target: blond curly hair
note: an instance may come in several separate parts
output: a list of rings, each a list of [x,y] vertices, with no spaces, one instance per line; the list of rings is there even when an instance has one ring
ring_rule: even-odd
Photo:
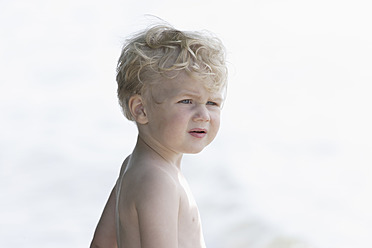
[[[129,98],[136,94],[142,95],[149,86],[161,82],[161,77],[171,78],[175,78],[180,72],[184,71],[202,79],[209,78],[213,80],[200,80],[209,83],[205,85],[209,91],[217,91],[226,87],[227,75],[227,68],[225,60],[225,49],[221,41],[209,32],[184,32],[177,30],[170,26],[166,25],[155,25],[135,35],[127,40],[123,47],[122,52],[117,65],[117,74],[116,79],[118,86],[117,92],[120,105],[126,118],[130,120],[134,120],[128,106]]]

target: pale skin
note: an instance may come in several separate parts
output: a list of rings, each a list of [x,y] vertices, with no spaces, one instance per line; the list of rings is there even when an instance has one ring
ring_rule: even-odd
[[[129,101],[130,110],[136,121],[139,132],[137,143],[132,153],[123,164],[118,182],[115,186],[109,198],[95,232],[91,247],[150,248],[205,248],[198,208],[188,185],[181,171],[181,161],[184,153],[197,153],[204,149],[215,137],[219,129],[220,107],[222,103],[222,95],[218,92],[211,92],[206,89],[200,79],[193,78],[184,73],[173,79],[166,79],[151,89],[151,93],[143,96],[135,95]],[[118,217],[114,210],[118,206]],[[118,222],[118,230],[115,229]]]

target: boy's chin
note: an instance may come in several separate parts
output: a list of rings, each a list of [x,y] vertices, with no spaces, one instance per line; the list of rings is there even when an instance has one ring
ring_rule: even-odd
[[[197,149],[192,149],[191,151],[191,149],[183,153],[188,154],[197,154],[204,150],[205,147]]]
[[[211,142],[207,142],[209,143],[200,144],[189,147],[184,150],[187,150],[182,153],[186,154],[197,154],[203,151]]]

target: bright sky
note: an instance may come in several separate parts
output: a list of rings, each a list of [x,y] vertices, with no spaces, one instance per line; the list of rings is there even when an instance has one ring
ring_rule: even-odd
[[[0,72],[1,149],[0,154],[4,175],[12,172],[12,165],[23,162],[21,155],[32,149],[59,149],[74,152],[68,139],[88,138],[100,128],[112,128],[112,123],[120,123],[122,129],[127,128],[130,141],[135,138],[133,125],[123,121],[115,100],[115,66],[123,39],[129,34],[143,28],[154,19],[144,16],[150,14],[160,17],[181,30],[194,30],[207,29],[218,35],[225,44],[230,68],[228,98],[223,112],[223,124],[215,147],[222,147],[233,171],[246,187],[257,189],[251,196],[257,204],[257,211],[279,225],[283,224],[291,231],[307,221],[300,229],[318,244],[328,244],[323,248],[346,248],[348,243],[361,241],[358,247],[366,247],[364,238],[372,230],[355,219],[364,218],[372,222],[372,210],[371,105],[372,59],[371,3],[367,1],[342,1],[328,0],[298,1],[294,0],[274,1],[198,1],[177,2],[173,1],[92,1],[82,0],[32,1],[20,0],[12,1],[0,0]],[[312,215],[296,220],[288,219],[294,209],[288,208],[298,193],[293,188],[303,192],[303,202],[319,213],[335,212],[326,228],[339,227],[340,215],[349,227],[327,236],[313,230],[317,224]],[[351,234],[336,246],[332,238],[345,233]],[[276,198],[273,187],[289,193],[283,198]],[[273,214],[269,207],[275,203],[278,212]],[[29,164],[38,164],[32,155]],[[112,142],[118,146],[119,142],[112,137]],[[102,116],[111,121],[101,122]],[[126,147],[131,147],[133,143],[127,142]],[[351,212],[360,214],[354,218]],[[100,148],[92,145],[92,150]],[[326,205],[321,203],[331,199]]]

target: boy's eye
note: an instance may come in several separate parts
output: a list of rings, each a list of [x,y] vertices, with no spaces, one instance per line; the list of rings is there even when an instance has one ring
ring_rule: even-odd
[[[208,101],[207,104],[207,105],[218,106],[219,106],[218,103],[212,101]]]
[[[192,100],[190,99],[184,99],[186,100],[182,100],[177,103],[189,104],[192,104]]]

